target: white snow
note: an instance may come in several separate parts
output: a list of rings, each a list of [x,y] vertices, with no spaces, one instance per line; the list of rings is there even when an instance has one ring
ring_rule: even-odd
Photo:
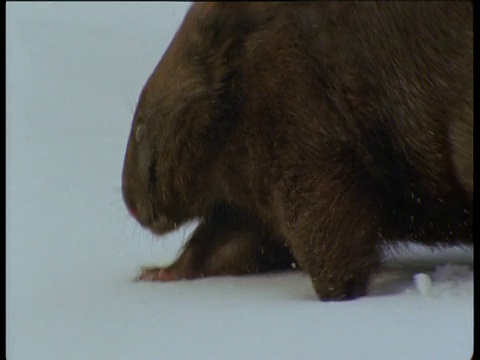
[[[430,279],[429,275],[423,273],[419,273],[414,275],[414,279],[415,285],[419,292],[423,295],[430,295],[432,287],[431,279]]]
[[[7,356],[8,360],[187,359],[320,359],[461,360],[470,358],[473,350],[473,251],[469,249],[449,249],[435,252],[414,246],[398,249],[382,271],[374,277],[368,296],[351,302],[325,303],[317,301],[308,278],[299,272],[239,277],[210,278],[172,283],[141,283],[133,281],[141,266],[165,264],[171,261],[195,223],[159,240],[131,220],[123,204],[120,189],[120,175],[131,119],[140,90],[169,43],[189,4],[181,3],[8,2],[6,9],[6,115],[6,164]],[[422,273],[431,278],[431,296],[421,296],[415,286],[413,275]]]

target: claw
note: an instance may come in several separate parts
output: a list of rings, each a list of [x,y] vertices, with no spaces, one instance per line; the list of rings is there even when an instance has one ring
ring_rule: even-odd
[[[136,281],[159,281],[163,282],[181,280],[178,276],[174,271],[159,267],[146,267],[141,269],[142,270],[139,276],[137,276]]]

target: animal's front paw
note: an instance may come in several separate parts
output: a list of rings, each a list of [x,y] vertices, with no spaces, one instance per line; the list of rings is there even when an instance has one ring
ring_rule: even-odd
[[[164,282],[171,281],[175,281],[183,279],[183,278],[176,270],[160,267],[142,267],[140,274],[136,277],[136,281],[159,281]]]

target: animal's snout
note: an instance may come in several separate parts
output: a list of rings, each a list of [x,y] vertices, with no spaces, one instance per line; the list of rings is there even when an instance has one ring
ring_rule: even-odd
[[[143,226],[148,226],[151,224],[152,220],[147,204],[141,201],[139,201],[138,197],[134,196],[127,186],[124,185],[122,190],[124,202],[129,214],[139,223]]]
[[[127,209],[130,215],[143,226],[147,226],[151,223],[151,219],[150,216],[147,211],[146,211],[138,206],[133,202],[125,201]]]
[[[128,211],[130,215],[136,219],[137,219],[138,214],[136,210],[133,206],[127,206]]]
[[[136,220],[140,222],[139,209],[138,204],[134,199],[125,182],[122,185],[122,193],[124,202],[130,215]]]
[[[134,201],[131,200],[129,196],[124,195],[124,201],[128,211],[131,216],[137,220],[138,220],[138,209]]]

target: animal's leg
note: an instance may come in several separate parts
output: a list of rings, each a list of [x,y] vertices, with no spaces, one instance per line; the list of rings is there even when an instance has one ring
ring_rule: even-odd
[[[154,281],[169,281],[183,279],[193,279],[203,277],[219,275],[237,275],[257,273],[290,268],[294,261],[286,245],[278,239],[273,237],[265,227],[256,219],[240,211],[227,207],[220,207],[215,210],[200,223],[182,250],[178,258],[170,265],[166,267],[144,268],[138,279]]]
[[[368,196],[368,192],[358,184],[350,180],[341,171],[305,179],[296,179],[294,185],[287,182],[284,193],[283,210],[287,236],[291,252],[302,268],[310,277],[317,294],[321,300],[346,300],[365,295],[370,274],[378,267],[380,260],[379,234],[380,214],[378,202]]]

